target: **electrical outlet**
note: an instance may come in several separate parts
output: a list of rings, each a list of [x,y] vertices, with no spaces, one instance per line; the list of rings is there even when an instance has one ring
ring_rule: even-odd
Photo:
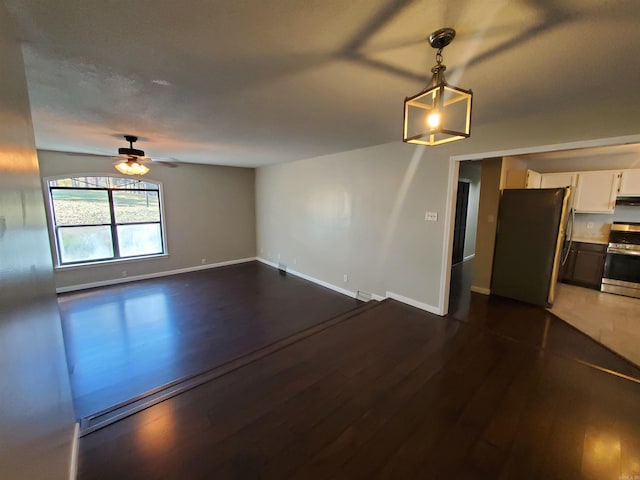
[[[343,280],[346,284],[348,281],[348,276],[349,275],[345,274],[343,276]]]
[[[589,230],[594,228],[594,223],[592,222],[587,222],[586,226],[587,230],[588,228]]]
[[[293,264],[296,265],[297,263],[297,259],[295,256],[293,259]]]
[[[436,222],[438,218],[438,213],[436,212],[431,212],[427,211],[425,215],[425,220],[428,221]]]
[[[122,273],[122,277],[124,277],[122,278],[127,277],[128,274],[126,270],[123,270]]]
[[[202,265],[206,264],[206,258],[202,258],[201,260],[201,264],[204,264]]]

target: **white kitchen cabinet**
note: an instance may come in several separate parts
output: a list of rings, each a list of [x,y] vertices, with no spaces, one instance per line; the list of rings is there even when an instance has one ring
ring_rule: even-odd
[[[535,171],[528,169],[526,172],[526,181],[525,179],[526,188],[540,188],[541,178],[541,174]]]
[[[541,174],[540,184],[540,188],[561,188],[569,186],[576,186],[576,180],[577,174],[574,172],[563,172],[561,173],[545,173]]]
[[[621,173],[620,187],[618,195],[625,196],[640,196],[640,170],[623,170]]]
[[[535,171],[529,169],[525,170],[516,169],[512,169],[507,171],[503,186],[503,189],[540,188],[540,182],[541,174]]]
[[[512,169],[507,171],[502,188],[503,189],[516,189],[525,188],[526,180],[526,170],[516,170]]]
[[[577,184],[573,204],[576,213],[606,213],[610,214],[614,212],[616,196],[619,182],[620,171],[595,171],[591,172],[582,172],[577,174]]]

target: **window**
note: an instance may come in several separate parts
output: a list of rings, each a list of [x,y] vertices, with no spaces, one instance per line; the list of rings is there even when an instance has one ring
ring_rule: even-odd
[[[160,185],[152,182],[116,177],[79,176],[60,179],[49,179],[47,183],[50,202],[51,220],[57,255],[57,264],[62,266],[165,254]]]

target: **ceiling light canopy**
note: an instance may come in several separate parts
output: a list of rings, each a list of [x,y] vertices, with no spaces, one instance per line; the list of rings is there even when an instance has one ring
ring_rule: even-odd
[[[430,83],[424,90],[413,96],[406,98],[404,104],[404,122],[403,141],[409,143],[433,146],[461,139],[468,138],[470,134],[472,91],[448,85],[444,74],[446,67],[442,62],[442,50],[455,38],[455,30],[451,28],[444,28],[432,33],[429,38],[430,45],[437,50],[436,57],[436,64],[431,70],[433,75]]]

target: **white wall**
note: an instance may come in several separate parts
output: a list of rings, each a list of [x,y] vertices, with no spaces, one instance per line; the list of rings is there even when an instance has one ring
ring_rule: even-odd
[[[40,183],[23,62],[19,44],[13,36],[4,5],[0,4],[0,127],[0,479],[56,480],[69,478],[74,422],[74,417],[59,314],[56,301]]]
[[[403,295],[441,312],[446,310],[446,293],[448,285],[440,280],[446,269],[452,225],[445,222],[456,208],[450,202],[454,192],[451,186],[457,177],[451,157],[462,160],[502,156],[552,148],[558,144],[640,133],[640,118],[637,114],[639,98],[580,105],[578,109],[552,115],[536,114],[483,125],[475,124],[471,139],[427,149],[398,142],[258,169],[256,180],[258,255],[276,262],[278,254],[290,264],[296,258],[296,270],[341,287],[384,295],[388,291]],[[438,222],[424,222],[426,210],[439,213]],[[348,274],[348,282],[343,282],[343,274]]]
[[[352,291],[359,290],[384,296],[387,291],[400,292],[413,298],[435,302],[423,296],[424,284],[429,279],[427,272],[439,268],[439,257],[429,255],[429,246],[441,243],[444,205],[440,192],[422,188],[432,174],[447,177],[448,162],[438,162],[429,157],[429,151],[394,143],[366,149],[259,169],[256,184],[259,256],[275,262],[280,259],[295,270]],[[439,222],[424,222],[426,210],[440,212]],[[405,272],[414,272],[416,262],[425,267],[414,276],[407,276]],[[438,282],[436,278],[429,288],[437,288]],[[420,243],[425,247],[421,252],[415,246]],[[349,276],[347,282],[342,281],[345,274]]]
[[[459,175],[460,179],[469,180],[469,195],[466,226],[466,231],[463,256],[467,258],[476,253],[476,241],[478,218],[478,210],[480,198],[481,180],[481,168],[482,162],[476,161],[460,162]]]
[[[98,265],[57,269],[55,274],[56,286],[62,288],[122,279],[122,272],[126,270],[128,278],[197,267],[204,265],[255,257],[256,253],[255,214],[255,169],[189,164],[183,164],[176,168],[169,168],[151,164],[151,172],[143,177],[163,184],[165,223],[169,256],[163,257],[110,263]],[[59,152],[39,151],[38,155],[42,177],[91,173],[117,175],[110,157],[68,154]]]

